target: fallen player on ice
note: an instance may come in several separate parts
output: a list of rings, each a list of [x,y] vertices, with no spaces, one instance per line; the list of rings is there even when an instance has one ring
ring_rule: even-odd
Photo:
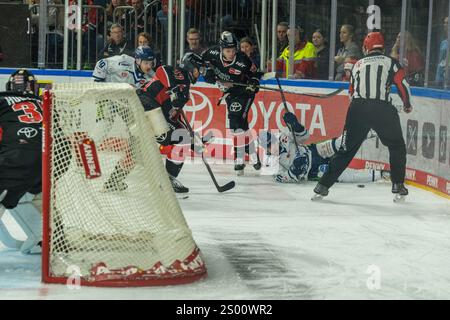
[[[330,160],[341,146],[342,142],[342,136],[314,144],[305,145],[305,141],[309,139],[309,132],[303,125],[299,123],[294,113],[286,112],[283,118],[287,126],[292,128],[292,132],[287,128],[275,133],[264,131],[259,135],[259,140],[260,146],[264,148],[269,156],[264,163],[266,167],[273,167],[278,166],[278,171],[274,176],[274,180],[279,183],[300,183],[304,181],[316,181],[327,171]],[[340,177],[338,182],[356,183],[364,183],[377,181],[389,177],[389,173],[385,171],[346,169]],[[297,141],[294,141],[293,135]]]

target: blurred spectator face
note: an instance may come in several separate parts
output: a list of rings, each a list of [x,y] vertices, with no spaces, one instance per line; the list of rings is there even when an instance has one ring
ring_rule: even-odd
[[[349,31],[345,26],[342,26],[340,32],[340,40],[342,43],[346,43],[352,40],[352,35]]]
[[[298,29],[295,29],[295,42],[297,45],[300,41],[300,33]],[[287,33],[287,37],[289,38],[291,34],[291,29],[288,29]]]
[[[139,36],[138,39],[138,46],[150,46],[150,42],[148,41],[146,37],[142,36]]]
[[[313,32],[312,41],[313,43],[316,48],[320,48],[324,43],[324,39],[323,35],[319,32],[315,32],[314,34]]]
[[[200,46],[200,34],[196,33],[192,33],[187,35],[187,40],[190,49],[198,49]]]
[[[236,53],[236,49],[234,48],[224,48],[223,50],[222,48],[222,53],[225,60],[232,61],[235,57]]]
[[[447,35],[448,31],[448,23],[449,19],[447,16],[444,20],[443,27],[444,25],[444,31]]]
[[[119,0],[111,0],[111,4],[113,7],[117,7],[119,4]]]
[[[286,40],[287,34],[287,32],[288,28],[283,26],[278,25],[277,28],[277,35],[278,41],[282,41]]]
[[[143,8],[143,0],[132,0],[131,4],[134,9],[137,10],[142,10]]]
[[[120,28],[119,27],[111,29],[110,36],[111,34],[111,40],[116,43],[121,43],[123,40],[124,39],[123,34],[123,30]]]
[[[244,53],[245,53],[249,58],[253,50],[253,46],[250,43],[246,42],[242,42],[240,45],[240,50]]]

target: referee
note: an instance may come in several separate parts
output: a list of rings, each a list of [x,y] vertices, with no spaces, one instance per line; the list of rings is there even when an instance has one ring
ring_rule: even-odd
[[[352,70],[349,90],[351,101],[346,118],[343,136],[343,142],[339,150],[330,162],[328,170],[320,180],[314,190],[315,195],[311,200],[319,200],[328,195],[329,189],[335,182],[351,161],[365,139],[370,129],[375,130],[382,143],[389,148],[389,160],[391,168],[392,193],[401,196],[406,196],[408,192],[404,185],[406,162],[406,149],[397,109],[392,104],[389,95],[392,84],[395,84],[404,105],[404,110],[407,114],[413,110],[410,101],[410,94],[409,85],[405,79],[405,73],[398,61],[384,54],[384,38],[381,32],[371,32],[366,36],[363,46],[365,57],[357,62]]]

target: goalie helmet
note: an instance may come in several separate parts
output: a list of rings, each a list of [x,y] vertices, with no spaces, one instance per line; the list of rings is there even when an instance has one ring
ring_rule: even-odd
[[[25,69],[18,69],[10,75],[8,82],[6,84],[6,91],[10,91],[17,92],[25,94],[30,94],[37,95],[37,80],[33,74],[29,71]]]
[[[198,76],[196,77],[194,76],[194,72],[196,68],[201,75],[203,72],[203,62],[200,56],[194,53],[190,52],[191,53],[186,53],[181,60],[179,67],[184,70],[188,72],[190,79],[193,84],[197,81]]]
[[[224,31],[221,35],[219,43],[219,45],[222,49],[227,48],[233,48],[237,49],[238,45],[238,42],[236,38],[232,33],[228,31]]]

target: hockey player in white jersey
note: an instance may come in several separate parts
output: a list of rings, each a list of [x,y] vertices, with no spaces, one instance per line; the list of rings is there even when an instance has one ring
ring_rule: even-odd
[[[320,143],[305,145],[305,141],[310,137],[308,130],[303,125],[299,123],[296,117],[293,113],[287,112],[283,117],[286,124],[292,128],[296,138],[296,144],[294,141],[293,135],[287,128],[276,134],[272,134],[266,131],[262,132],[259,136],[260,145],[268,150],[272,150],[274,154],[279,153],[276,156],[278,161],[270,161],[273,163],[278,163],[278,171],[274,176],[275,181],[281,183],[298,183],[304,181],[318,180],[328,169],[328,164],[331,158],[337,151],[340,148],[342,137],[334,138]],[[345,182],[362,183],[375,181],[381,179],[381,172],[372,170],[361,170],[347,169],[340,178],[338,182]]]
[[[148,81],[153,77],[155,73],[153,69],[155,65],[155,55],[149,46],[140,46],[135,49],[134,58],[125,54],[99,60],[96,65],[93,74],[94,81],[99,82],[105,82],[128,83],[138,88],[144,83]]]

